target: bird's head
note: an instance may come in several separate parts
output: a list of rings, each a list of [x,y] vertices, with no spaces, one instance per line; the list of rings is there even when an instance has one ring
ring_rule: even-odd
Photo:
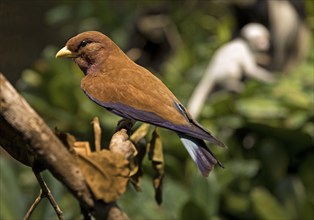
[[[56,58],[64,57],[65,58],[72,58],[77,64],[85,74],[88,74],[89,70],[94,67],[105,62],[108,56],[113,53],[119,49],[108,37],[101,33],[96,31],[88,31],[80,34],[68,40],[65,47],[59,50],[56,55]]]

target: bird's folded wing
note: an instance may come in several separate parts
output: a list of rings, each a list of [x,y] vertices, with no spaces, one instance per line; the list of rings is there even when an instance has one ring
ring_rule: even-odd
[[[223,144],[193,120],[189,116],[185,109],[167,87],[157,78],[151,76],[149,81],[145,80],[145,76],[139,74],[133,73],[133,80],[130,80],[130,77],[124,77],[121,71],[112,75],[108,74],[90,75],[85,76],[81,83],[81,87],[87,96],[93,101],[112,112],[122,117],[145,122],[189,135],[190,135],[196,138],[203,139],[222,146]],[[142,82],[141,84],[137,84],[134,82]],[[179,105],[183,110],[178,107]]]

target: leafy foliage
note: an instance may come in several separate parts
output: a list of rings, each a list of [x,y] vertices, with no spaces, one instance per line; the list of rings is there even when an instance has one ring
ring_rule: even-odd
[[[309,59],[287,74],[277,73],[277,82],[271,85],[266,85],[253,81],[248,82],[242,94],[230,94],[223,91],[212,94],[202,112],[200,122],[228,145],[228,150],[214,149],[217,156],[225,165],[225,169],[215,169],[206,180],[202,177],[175,135],[167,131],[161,130],[165,164],[165,177],[163,181],[163,204],[159,207],[154,200],[154,190],[151,185],[154,173],[148,160],[144,160],[143,167],[145,174],[141,184],[142,192],[136,193],[131,186],[119,201],[122,209],[133,219],[313,219],[314,193],[314,152],[313,141],[314,135],[313,70],[314,56],[313,51]],[[79,88],[81,73],[75,65],[70,62],[53,59],[57,49],[56,45],[47,47],[32,69],[25,70],[18,85],[29,102],[51,126],[74,133],[83,139],[93,139],[89,123],[94,116],[99,116],[105,131],[108,143],[119,117],[113,116],[87,99]],[[231,37],[232,19],[230,15],[222,16],[227,10],[224,3],[216,4],[202,2],[191,10],[179,1],[169,1],[169,16],[177,26],[183,43],[161,66],[162,75],[158,75],[183,103],[187,101],[205,68],[214,50]],[[150,5],[145,1],[128,1],[116,3],[109,1],[63,1],[46,15],[51,26],[60,26],[61,32],[68,35],[65,39],[84,29],[100,29],[111,37],[123,48],[126,44],[129,28],[140,8]],[[0,219],[22,218],[19,214],[24,212],[37,194],[38,187],[35,181],[29,178],[31,172],[7,159],[1,158],[1,179]],[[68,219],[76,219],[79,211],[70,195],[65,193],[63,188],[48,177],[52,191]],[[47,219],[54,215],[52,210],[47,211],[43,204],[41,213],[35,213],[34,219]],[[309,11],[312,19],[314,11]]]

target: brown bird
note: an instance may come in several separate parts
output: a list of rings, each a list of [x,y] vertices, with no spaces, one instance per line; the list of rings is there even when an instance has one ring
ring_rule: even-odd
[[[56,54],[56,58],[61,57],[73,58],[75,62],[86,76],[81,80],[81,87],[84,92],[90,99],[111,112],[116,114],[124,118],[144,122],[169,129],[177,132],[182,142],[204,176],[208,176],[215,164],[222,165],[215,157],[206,145],[204,141],[205,140],[217,145],[223,146],[225,145],[214,137],[191,117],[187,110],[167,87],[156,77],[146,69],[138,65],[128,58],[126,54],[110,39],[102,33],[94,31],[88,31],[80,34],[68,40],[65,47]]]

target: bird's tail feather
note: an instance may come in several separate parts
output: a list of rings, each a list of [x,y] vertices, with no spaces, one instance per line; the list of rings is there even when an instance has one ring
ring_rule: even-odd
[[[181,141],[192,158],[197,165],[203,176],[207,177],[216,164],[218,163],[219,166],[223,167],[221,163],[219,162],[208,148],[203,140],[202,140],[192,137],[186,135],[181,133],[178,133],[179,136]]]

